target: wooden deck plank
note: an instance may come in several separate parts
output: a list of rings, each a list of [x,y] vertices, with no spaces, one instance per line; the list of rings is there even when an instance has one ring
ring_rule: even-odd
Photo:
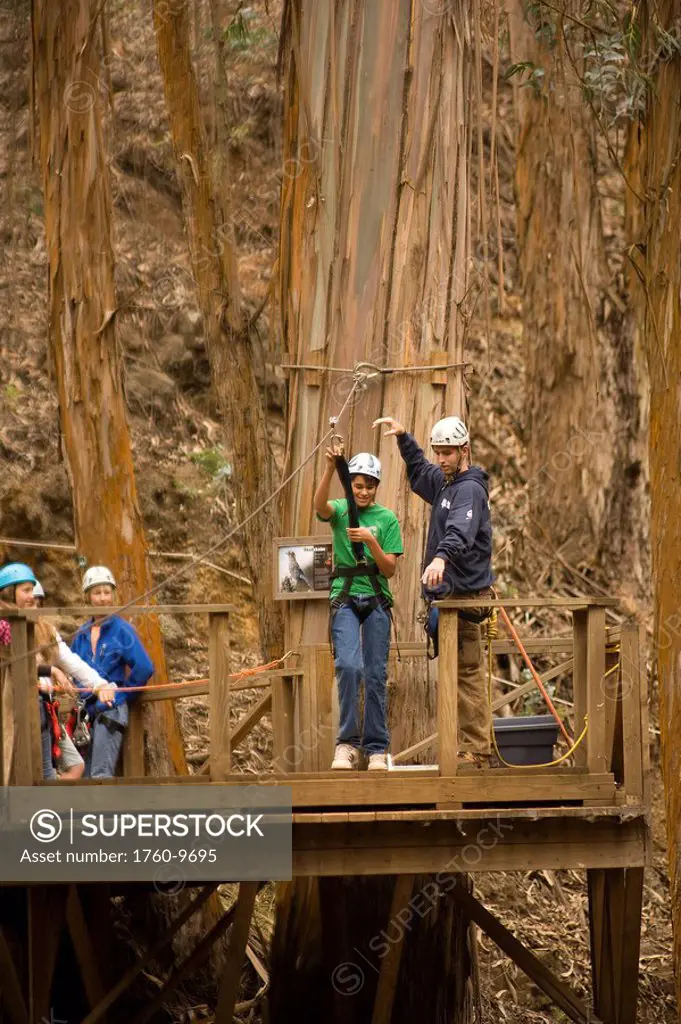
[[[336,808],[394,806],[413,807],[451,802],[487,804],[554,802],[592,800],[615,802],[615,786],[612,773],[593,774],[566,772],[515,772],[511,770],[473,771],[468,774],[462,773],[455,778],[437,777],[422,778],[421,773],[386,773],[379,778],[363,773],[353,773],[351,777],[325,777],[321,775],[269,775],[225,774],[224,779],[207,781],[201,776],[156,778],[153,782],[158,785],[177,785],[184,780],[191,784],[231,786],[265,785],[291,787],[293,807]],[[142,778],[80,780],[58,785],[147,785],[153,780]]]

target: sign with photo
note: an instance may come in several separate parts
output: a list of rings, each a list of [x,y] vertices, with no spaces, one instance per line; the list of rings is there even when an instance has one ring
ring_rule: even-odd
[[[320,598],[329,598],[333,557],[333,544],[331,539],[327,540],[319,537],[304,537],[302,538],[276,538],[274,547],[275,569],[275,599],[282,600]]]

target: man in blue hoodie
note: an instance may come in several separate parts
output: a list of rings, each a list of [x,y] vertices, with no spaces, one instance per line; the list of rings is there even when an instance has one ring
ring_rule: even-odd
[[[422,580],[424,597],[429,602],[451,596],[481,598],[481,608],[459,612],[459,668],[458,677],[459,761],[481,766],[490,760],[491,718],[483,660],[481,622],[489,615],[483,600],[490,597],[494,578],[491,567],[492,533],[488,497],[488,476],[483,470],[470,464],[470,438],[464,423],[456,416],[437,421],[430,436],[436,464],[429,462],[416,441],[399,422],[390,417],[380,418],[373,425],[388,424],[387,436],[394,435],[406,467],[411,489],[432,506],[424,559]],[[437,657],[437,631],[438,609],[429,607],[427,629]]]
[[[93,608],[99,610],[99,618],[92,618],[79,630],[71,644],[72,650],[97,671],[111,686],[99,688],[95,699],[92,691],[79,687],[82,696],[88,701],[88,713],[91,724],[91,742],[86,755],[86,777],[99,778],[113,777],[121,750],[124,731],[128,724],[128,704],[134,695],[120,688],[144,686],[154,672],[154,666],[133,626],[118,615],[106,613],[106,609],[112,606],[117,582],[110,570],[104,566],[93,566],[88,569],[83,580],[83,591]]]

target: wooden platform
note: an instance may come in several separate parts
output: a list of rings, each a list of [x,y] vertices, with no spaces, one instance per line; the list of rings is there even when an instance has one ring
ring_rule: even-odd
[[[616,603],[608,599],[578,598],[547,601],[521,599],[502,602],[510,607],[549,607],[572,613],[573,631],[561,636],[523,638],[527,652],[569,657],[547,673],[547,679],[572,671],[573,734],[588,726],[567,762],[535,768],[476,769],[458,764],[457,615],[467,602],[442,602],[436,731],[401,753],[404,762],[428,750],[438,763],[412,770],[402,767],[383,773],[327,771],[336,734],[333,665],[327,645],[301,645],[287,664],[252,678],[229,674],[229,606],[174,606],[130,609],[130,615],[166,613],[209,616],[209,679],[148,691],[131,711],[122,778],[67,783],[42,781],[33,653],[33,613],[12,613],[11,694],[12,729],[0,728],[1,783],[43,786],[71,786],[206,785],[218,787],[265,785],[289,788],[293,805],[292,862],[295,877],[395,875],[395,913],[410,915],[415,876],[428,876],[415,900],[451,891],[466,913],[576,1024],[635,1024],[643,873],[650,856],[647,693],[639,627],[606,628],[606,609]],[[588,890],[595,1012],[529,949],[521,944],[457,879],[484,871],[584,870]],[[62,930],[69,932],[88,991],[88,1024],[101,1020],[137,974],[133,969],[106,992],[97,977],[100,964],[91,952],[101,929],[92,886],[50,887],[45,880],[26,889],[32,967],[27,974],[21,957],[13,957],[3,935],[17,924],[10,918],[0,923],[0,962],[13,984],[4,992],[11,1022],[27,1024],[32,1008],[45,1014],[49,1006],[49,979],[44,983],[42,940],[56,950]],[[210,699],[209,756],[195,776],[152,778],[144,775],[142,701],[205,695]],[[215,941],[232,928],[230,941],[236,951],[224,974],[232,990],[236,989],[257,888],[253,882],[241,884],[238,899],[188,957],[189,965],[205,962]],[[271,717],[273,737],[272,769],[258,775],[233,772],[232,752],[267,715]],[[230,705],[231,691],[253,687],[258,698],[235,725]],[[147,1021],[181,978],[184,967],[172,973],[137,1021]],[[174,921],[170,936],[212,895],[213,882]],[[424,644],[401,644],[402,658],[425,658]],[[514,641],[502,637],[491,640],[492,653],[514,653]],[[153,958],[151,950],[139,960],[142,966]],[[391,983],[386,966],[381,983]],[[89,609],[63,609],[84,615]]]

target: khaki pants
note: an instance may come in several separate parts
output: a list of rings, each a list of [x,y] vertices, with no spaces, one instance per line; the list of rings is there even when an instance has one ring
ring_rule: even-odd
[[[482,632],[481,625],[464,620],[459,615],[458,622],[458,717],[459,751],[483,754],[489,754],[491,750],[491,737],[492,719],[488,694],[488,682],[483,653]]]

